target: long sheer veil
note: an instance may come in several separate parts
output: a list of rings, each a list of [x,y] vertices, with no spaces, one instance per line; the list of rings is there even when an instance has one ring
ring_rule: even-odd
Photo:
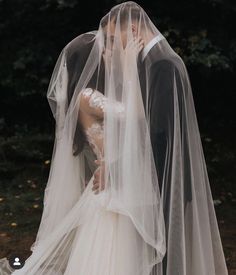
[[[63,48],[56,63],[47,92],[47,96],[55,121],[55,139],[51,162],[50,172],[44,196],[44,207],[40,225],[35,242],[31,248],[33,253],[27,260],[23,269],[14,272],[14,274],[63,274],[69,259],[76,229],[93,218],[93,212],[85,211],[90,202],[86,201],[86,184],[96,168],[93,163],[94,155],[91,149],[83,139],[83,132],[78,117],[82,91],[87,87],[102,92],[107,100],[104,116],[103,160],[105,165],[105,190],[99,191],[107,196],[100,203],[106,210],[115,212],[128,217],[135,228],[140,251],[148,261],[148,265],[144,265],[142,259],[137,259],[140,275],[148,274],[157,275],[167,274],[194,275],[226,275],[227,271],[221,242],[202,148],[189,78],[186,68],[181,58],[172,48],[142,8],[134,2],[129,1],[116,6],[101,19],[98,30],[78,36]],[[148,45],[140,53],[138,49],[140,36]],[[116,114],[114,107],[117,102],[123,106],[123,113]],[[154,37],[157,41],[152,48],[149,43]]]

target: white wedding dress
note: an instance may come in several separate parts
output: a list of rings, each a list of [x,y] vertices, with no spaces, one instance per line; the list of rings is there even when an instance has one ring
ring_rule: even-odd
[[[139,274],[140,271],[137,265],[137,259],[140,259],[139,251],[133,249],[135,240],[130,237],[135,235],[131,233],[136,230],[131,221],[128,217],[111,211],[107,211],[103,205],[106,201],[106,188],[97,194],[92,191],[94,175],[92,176],[83,195],[86,199],[88,203],[88,207],[93,208],[94,216],[79,228],[75,237],[70,258],[66,269],[64,275],[71,275],[75,274],[82,275],[124,275]],[[102,150],[101,146],[103,137],[103,121],[98,121],[91,125],[85,132],[90,145],[99,160],[102,158]],[[95,90],[90,89],[86,89],[82,92],[84,96],[90,97],[89,102],[91,107],[99,107],[103,109],[106,102],[106,97],[101,93]],[[123,109],[121,104],[117,102],[115,107],[117,112],[121,114]]]
[[[83,223],[76,227],[74,237],[71,243],[71,250],[68,260],[63,259],[62,262],[66,261],[65,267],[61,272],[55,271],[51,267],[49,271],[39,272],[40,268],[34,269],[34,262],[37,262],[37,255],[30,261],[33,254],[27,259],[22,269],[16,270],[12,273],[10,272],[11,268],[3,261],[0,270],[0,274],[33,275],[62,275],[60,274],[69,275],[148,275],[151,269],[142,269],[143,266],[147,267],[150,262],[150,258],[148,258],[148,253],[143,255],[140,244],[144,242],[141,235],[137,234],[137,231],[130,218],[126,216],[112,211],[106,210],[105,205],[107,197],[107,193],[106,188],[96,195],[92,189],[94,176],[92,176],[78,201],[63,221],[63,225],[74,219],[75,221],[79,218],[75,216],[80,214],[80,219]],[[86,131],[88,142],[99,160],[102,156],[101,151],[101,147],[103,135],[103,121],[95,121]],[[95,90],[94,92],[90,89],[85,89],[82,95],[90,97],[89,101],[90,107],[100,107],[103,109],[107,98],[101,93]],[[114,107],[118,114],[122,114],[123,109],[122,105],[118,103]],[[49,252],[51,248],[45,246],[41,251]]]

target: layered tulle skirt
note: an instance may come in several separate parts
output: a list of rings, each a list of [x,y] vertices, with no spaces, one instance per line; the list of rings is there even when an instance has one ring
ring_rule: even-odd
[[[93,177],[92,177],[81,197],[64,219],[60,225],[45,239],[40,242],[31,255],[26,261],[24,267],[11,273],[15,275],[55,275],[134,275],[149,275],[152,268],[151,261],[154,255],[150,254],[149,245],[145,243],[143,239],[128,216],[111,211],[106,210],[106,202],[108,193],[104,190],[97,194],[92,191],[93,183]]]

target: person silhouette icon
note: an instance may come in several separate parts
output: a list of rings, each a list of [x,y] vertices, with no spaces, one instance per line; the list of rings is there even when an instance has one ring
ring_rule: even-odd
[[[11,255],[8,260],[10,267],[14,269],[20,269],[24,266],[25,262],[25,260],[20,255],[14,254],[15,255]]]
[[[17,257],[16,257],[14,262],[13,265],[14,266],[20,266],[21,264],[19,261],[21,260]]]

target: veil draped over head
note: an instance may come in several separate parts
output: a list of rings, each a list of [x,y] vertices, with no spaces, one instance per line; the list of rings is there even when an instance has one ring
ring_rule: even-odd
[[[96,156],[87,142],[78,116],[81,100],[81,92],[88,88],[99,91],[105,96],[103,149],[101,157],[105,166],[105,189],[101,192],[106,195],[99,201],[105,209],[127,216],[135,228],[141,254],[148,259],[146,267],[141,259],[136,259],[140,265],[138,274],[167,275],[226,275],[227,271],[221,242],[202,148],[188,73],[182,59],[175,52],[141,7],[133,2],[126,2],[112,8],[101,20],[98,30],[80,35],[74,39],[63,48],[56,63],[47,92],[47,97],[56,123],[55,130],[55,140],[51,162],[50,172],[44,196],[44,207],[40,225],[35,242],[30,249],[34,252],[26,262],[26,274],[63,274],[70,254],[76,228],[93,217],[93,212],[84,214],[89,202],[85,201],[86,184],[96,169],[94,162]],[[145,47],[140,50],[140,36],[143,40]],[[22,274],[19,269],[13,274]]]

